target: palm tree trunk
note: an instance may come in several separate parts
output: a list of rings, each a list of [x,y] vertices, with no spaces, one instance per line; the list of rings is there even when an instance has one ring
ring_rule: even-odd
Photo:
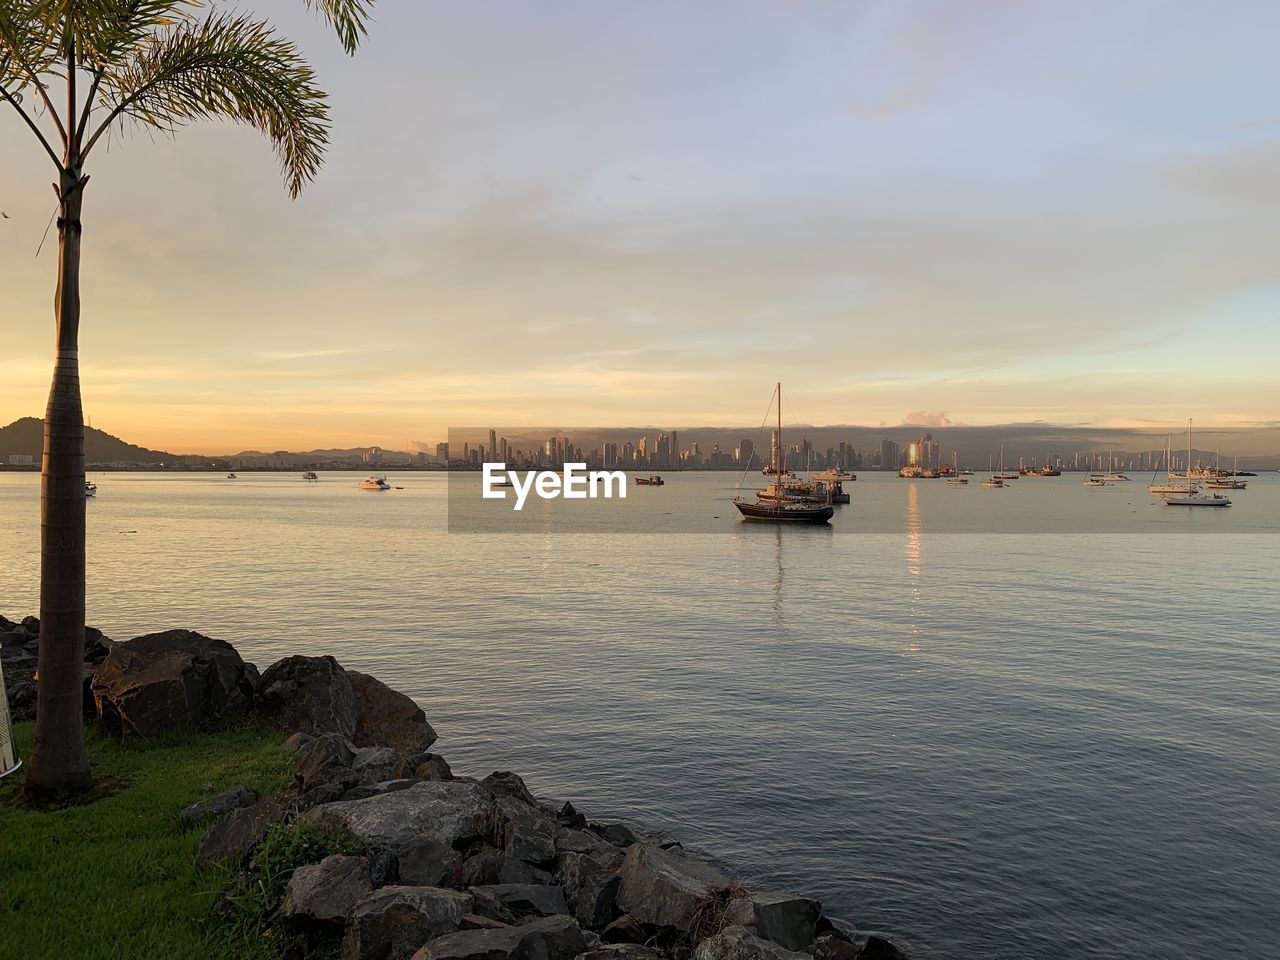
[[[28,792],[44,793],[82,789],[90,784],[90,772],[84,745],[82,668],[85,632],[85,570],[86,516],[83,418],[78,367],[79,285],[82,198],[85,179],[74,165],[61,174],[60,195],[58,280],[55,301],[57,352],[45,420],[41,486],[41,573],[36,736],[26,778]]]

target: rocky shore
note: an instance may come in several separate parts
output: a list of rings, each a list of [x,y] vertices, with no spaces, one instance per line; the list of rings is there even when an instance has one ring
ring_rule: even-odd
[[[91,629],[85,655],[86,715],[112,733],[144,740],[170,733],[251,724],[274,728],[297,758],[293,785],[278,796],[260,796],[242,785],[210,796],[177,814],[185,824],[204,826],[195,856],[202,865],[226,864],[234,873],[214,913],[233,914],[250,891],[270,888],[259,879],[275,848],[294,836],[313,859],[294,866],[262,914],[260,932],[282,946],[285,957],[340,954],[346,960],[859,960],[893,960],[906,954],[884,937],[860,935],[824,916],[820,901],[797,893],[752,889],[714,865],[687,854],[680,843],[625,823],[593,821],[569,804],[555,805],[535,797],[515,772],[495,772],[481,779],[455,775],[443,757],[430,751],[437,737],[420,706],[372,676],[343,668],[332,656],[288,656],[260,672],[228,643],[185,630],[171,630],[117,643]],[[0,616],[0,649],[13,719],[34,718],[39,622],[31,616],[17,623]]]

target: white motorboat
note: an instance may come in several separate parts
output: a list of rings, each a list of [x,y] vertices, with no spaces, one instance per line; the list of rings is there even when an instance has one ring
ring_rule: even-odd
[[[85,480],[84,492],[85,498],[91,498],[96,496],[97,490],[97,486],[93,482]]]
[[[391,486],[387,481],[386,477],[382,475],[373,475],[359,483],[360,490],[377,491],[383,491],[390,490]]]

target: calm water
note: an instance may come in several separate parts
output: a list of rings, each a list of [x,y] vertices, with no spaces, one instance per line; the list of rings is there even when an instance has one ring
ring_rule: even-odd
[[[1280,956],[1280,645],[1277,641],[1280,477],[1257,477],[1229,511],[1174,511],[1149,503],[1142,477],[1127,489],[1083,492],[1077,478],[1027,479],[1000,493],[864,474],[832,530],[745,528],[730,518],[731,475],[677,475],[643,504],[656,513],[687,511],[724,519],[721,535],[446,535],[446,480],[438,475],[391,476],[401,489],[378,495],[356,491],[356,474],[327,475],[311,486],[290,475],[104,475],[90,504],[90,621],[117,639],[177,625],[231,640],[260,667],[289,652],[330,653],[416,696],[441,734],[439,748],[461,772],[517,769],[539,794],[572,800],[595,816],[626,816],[673,834],[756,883],[819,894],[832,914],[900,936],[924,958],[983,958]],[[38,480],[32,475],[0,473],[0,611],[16,617],[36,608]],[[1001,529],[1004,513],[1053,514],[1092,531],[1102,510],[1145,531],[1120,535],[948,533],[960,516],[972,531]]]

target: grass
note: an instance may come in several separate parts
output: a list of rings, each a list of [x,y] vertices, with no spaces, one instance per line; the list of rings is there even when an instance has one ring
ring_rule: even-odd
[[[18,802],[22,770],[0,782],[0,958],[126,958],[130,960],[260,956],[262,940],[243,929],[210,922],[210,909],[231,876],[228,868],[200,871],[193,854],[206,825],[182,827],[177,816],[182,807],[241,782],[263,794],[278,793],[292,778],[293,758],[281,748],[278,733],[249,729],[188,735],[132,746],[91,729],[87,733],[87,746],[95,778],[111,779],[109,790],[89,804],[44,811],[25,808]],[[15,739],[22,757],[29,755],[34,731],[32,723],[14,724]],[[306,842],[295,843],[282,834],[277,843],[286,853],[280,860],[312,853]]]

